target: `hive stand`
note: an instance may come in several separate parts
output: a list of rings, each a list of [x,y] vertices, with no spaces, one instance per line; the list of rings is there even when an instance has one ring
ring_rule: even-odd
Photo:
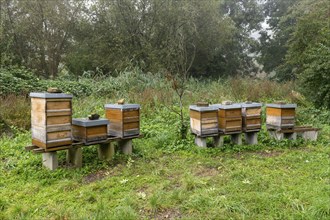
[[[245,139],[247,144],[250,145],[254,145],[258,144],[258,135],[259,131],[249,131],[244,133],[245,135]]]
[[[276,130],[272,128],[268,128],[268,132],[271,136],[277,140],[287,139],[294,140],[296,139],[298,135],[303,137],[305,140],[309,140],[316,141],[317,139],[319,129],[318,128],[314,128],[310,126],[297,126],[292,129],[278,129]]]
[[[204,147],[203,148],[207,147],[207,138],[212,137],[213,139],[213,143],[215,147],[223,147],[224,145],[224,136],[226,135],[230,135],[232,143],[236,144],[237,145],[242,145],[242,133],[229,133],[223,134],[225,133],[218,133],[220,134],[205,136],[201,136],[195,135],[195,144],[200,147]]]
[[[108,139],[101,141],[90,142],[86,143],[82,142],[75,142],[70,145],[51,148],[46,149],[38,147],[34,145],[25,147],[27,151],[31,150],[35,153],[42,153],[42,165],[50,170],[56,170],[58,167],[58,160],[57,151],[67,150],[66,159],[67,163],[71,165],[76,168],[82,168],[82,147],[94,145],[98,145],[98,158],[101,160],[112,160],[115,153],[115,147],[113,142],[117,142],[119,148],[122,153],[127,154],[132,154],[132,139],[139,138],[143,137],[143,135],[137,135],[139,136],[134,136],[122,138],[118,137],[108,137]]]
[[[49,169],[52,170],[53,170],[57,169],[58,165],[58,160],[57,153],[56,151],[54,152],[46,152],[42,154],[42,162],[43,166],[44,166]]]

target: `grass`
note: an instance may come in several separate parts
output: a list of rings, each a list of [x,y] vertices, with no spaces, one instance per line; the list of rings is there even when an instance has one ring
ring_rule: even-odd
[[[330,177],[329,162],[330,148],[316,143],[305,143],[301,141],[292,147],[275,146],[249,147],[242,149],[228,145],[223,149],[199,149],[192,145],[190,150],[180,150],[170,153],[146,144],[147,140],[136,140],[134,152],[131,158],[116,154],[114,161],[106,163],[98,160],[96,147],[84,147],[84,165],[82,169],[62,168],[52,172],[42,168],[40,155],[23,151],[23,146],[29,143],[30,133],[23,133],[12,139],[3,138],[0,142],[3,149],[1,153],[1,165],[0,200],[1,218],[6,219],[16,218],[23,219],[49,218],[54,219],[83,219],[87,217],[94,219],[148,219],[152,218],[215,219],[328,219],[330,215],[330,190],[329,183]],[[59,158],[60,165],[65,163],[65,153],[60,151]]]
[[[275,141],[269,137],[264,127],[259,136],[259,144],[254,146],[239,146],[231,145],[227,136],[224,148],[212,148],[200,149],[193,144],[193,135],[188,135],[188,140],[179,140],[178,135],[178,116],[165,105],[175,105],[176,100],[163,86],[158,91],[153,85],[140,90],[136,85],[135,89],[126,91],[132,95],[128,101],[142,104],[141,129],[145,138],[133,140],[134,150],[131,156],[116,154],[113,160],[108,162],[99,160],[97,156],[97,146],[83,147],[83,168],[74,169],[66,165],[64,151],[58,152],[60,168],[53,172],[49,171],[42,167],[41,155],[22,150],[31,142],[31,133],[18,125],[17,120],[28,120],[25,111],[30,108],[28,102],[10,110],[2,105],[2,116],[4,121],[9,123],[12,134],[0,137],[0,219],[179,219],[330,219],[330,127],[327,123],[329,118],[328,112],[310,107],[308,103],[299,107],[298,114],[298,122],[310,124],[322,128],[317,142],[307,142],[300,139],[293,141]],[[229,99],[236,100],[240,97],[255,96],[255,100],[264,102],[276,99],[293,100],[287,95],[291,85],[280,85],[270,82],[259,82],[261,88],[276,86],[280,89],[276,94],[260,93],[247,94],[251,85],[244,81],[234,82],[228,81],[224,84],[217,82],[202,82],[202,86],[192,80],[189,84],[185,100],[185,121],[189,121],[187,106],[201,97],[213,102]],[[92,112],[103,114],[103,105],[114,101],[119,98],[119,93],[112,96],[104,97],[99,96],[75,99],[73,103],[74,117],[83,117]],[[244,87],[245,93],[240,93],[237,88],[237,99],[232,91],[228,94],[224,92],[235,84]],[[207,91],[207,86],[218,93],[227,95],[219,97]],[[15,97],[10,97],[11,103],[15,107]]]

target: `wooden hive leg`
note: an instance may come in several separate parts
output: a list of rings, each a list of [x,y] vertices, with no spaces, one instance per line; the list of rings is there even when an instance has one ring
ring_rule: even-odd
[[[318,132],[319,131],[305,131],[304,133],[303,131],[302,137],[306,140],[310,140],[315,141],[317,140]]]
[[[297,133],[295,132],[291,133],[284,133],[284,138],[291,140],[296,140],[297,136]]]
[[[241,133],[237,134],[231,134],[231,140],[234,144],[238,145],[242,145],[242,140]]]
[[[268,130],[269,135],[275,139],[278,140],[282,140],[284,138],[284,134],[276,131],[274,130]]]
[[[98,148],[98,156],[100,160],[112,160],[113,157],[115,153],[115,149],[113,144],[110,142],[111,143],[100,144]]]
[[[247,132],[249,133],[245,133],[245,138],[248,145],[254,145],[258,144],[258,132]]]
[[[66,159],[68,164],[72,164],[73,166],[77,168],[81,168],[82,166],[82,150],[79,146],[78,148],[70,148],[68,149]]]
[[[118,146],[120,150],[123,154],[129,155],[132,154],[132,139],[128,139],[126,140],[122,140],[118,141]]]
[[[42,153],[42,160],[43,166],[44,166],[49,169],[52,170],[56,170],[58,166],[58,160],[57,153],[56,151],[54,152],[48,152]]]
[[[207,147],[206,137],[201,137],[195,136],[195,144],[200,147],[205,147],[203,148]]]
[[[224,136],[220,135],[213,137],[214,142],[214,146],[217,147],[223,147],[224,143]]]

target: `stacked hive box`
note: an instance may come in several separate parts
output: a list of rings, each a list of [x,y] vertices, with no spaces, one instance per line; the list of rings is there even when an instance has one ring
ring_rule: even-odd
[[[222,133],[226,134],[227,133],[240,133],[242,130],[242,118],[241,105],[239,104],[224,104],[226,105],[218,104],[214,104],[216,105],[211,105],[218,109],[218,121],[219,129]]]
[[[140,111],[140,105],[136,104],[107,104],[105,105],[106,113],[106,117],[109,121],[108,132],[109,135],[121,137],[126,137],[135,136],[140,134],[140,117],[139,119]]]
[[[204,136],[213,135],[218,133],[218,120],[217,113],[218,109],[214,107],[208,106],[201,106],[191,105],[190,108],[190,119],[191,131],[198,136]]]
[[[72,100],[72,95],[59,93],[30,93],[31,101],[31,120],[32,140],[32,144],[45,149],[60,146],[70,145],[72,143],[71,134]]]
[[[294,128],[295,122],[295,114],[296,104],[285,104],[281,103],[279,104],[267,104],[266,107],[266,115],[267,113],[266,120],[267,128],[271,129]]]
[[[72,124],[72,132],[74,140],[81,141],[85,143],[107,139],[107,126],[109,122],[107,119],[99,119],[95,120],[83,119],[73,119]]]
[[[261,129],[261,103],[257,103],[247,102],[246,103],[242,103],[242,124],[243,128],[242,128],[244,132],[253,131],[257,131]]]

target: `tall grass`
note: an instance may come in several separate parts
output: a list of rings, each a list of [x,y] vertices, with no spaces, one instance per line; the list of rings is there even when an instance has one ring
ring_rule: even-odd
[[[104,104],[117,102],[116,100],[124,98],[127,103],[139,103],[142,107],[142,113],[147,115],[160,108],[176,109],[178,105],[178,99],[171,87],[171,83],[161,74],[142,73],[139,69],[134,69],[136,70],[123,72],[114,77],[81,77],[78,84],[66,79],[60,79],[56,81],[42,82],[42,87],[40,91],[44,91],[44,88],[48,86],[57,86],[65,92],[75,94],[73,109],[73,117],[85,117],[90,113],[95,112],[104,115]],[[219,103],[225,100],[231,100],[237,102],[245,101],[272,102],[276,100],[284,100],[290,102],[298,102],[304,98],[297,99],[293,92],[295,86],[293,82],[281,83],[276,82],[265,79],[257,79],[246,77],[223,79],[214,80],[190,78],[187,83],[183,101],[184,106],[187,110],[188,105],[196,102],[200,100],[204,100],[213,103]],[[17,129],[28,130],[30,127],[30,100],[24,96],[9,95],[4,97],[0,97],[0,132],[8,132],[14,128]]]

